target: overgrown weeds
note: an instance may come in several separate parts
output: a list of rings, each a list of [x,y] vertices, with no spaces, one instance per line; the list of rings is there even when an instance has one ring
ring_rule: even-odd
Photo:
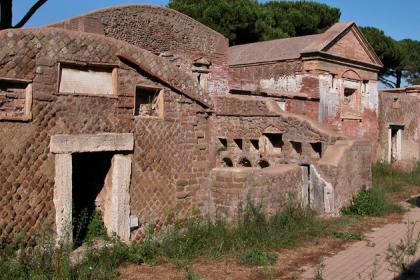
[[[374,188],[368,189],[364,187],[353,199],[350,205],[346,207],[341,210],[342,214],[347,215],[370,216],[384,216],[395,212],[399,212],[402,210],[400,206],[391,200],[389,196],[384,192],[383,188],[376,186],[372,187]]]
[[[235,220],[192,218],[169,225],[158,233],[153,232],[153,228],[149,229],[143,242],[128,246],[116,239],[108,237],[99,212],[74,224],[84,226],[86,233],[80,236],[80,241],[87,243],[87,249],[83,259],[76,265],[72,265],[70,256],[73,248],[68,245],[57,249],[50,234],[41,234],[34,247],[26,248],[22,242],[18,242],[13,245],[0,246],[0,279],[115,279],[117,275],[117,268],[125,263],[149,263],[170,262],[184,266],[188,261],[201,256],[213,258],[228,256],[237,258],[240,264],[267,266],[267,279],[276,274],[269,267],[278,257],[271,252],[286,248],[292,248],[306,242],[314,242],[321,237],[330,236],[346,241],[363,239],[360,232],[348,232],[345,228],[357,222],[360,216],[380,216],[402,210],[392,201],[391,196],[407,192],[411,185],[420,185],[420,167],[408,174],[393,170],[389,165],[380,164],[373,167],[373,188],[364,189],[354,198],[353,203],[341,211],[351,217],[328,219],[319,217],[313,210],[303,207],[296,201],[290,201],[274,215],[270,216],[265,215],[262,206],[249,203]],[[405,243],[397,247],[388,249],[389,259],[400,269],[406,269],[408,262],[403,258],[413,249]],[[98,238],[107,239],[106,246],[95,248],[90,244]],[[317,279],[322,279],[322,266],[319,267]],[[190,279],[198,279],[194,274],[190,273],[186,276]],[[408,243],[412,243],[415,237],[409,237]]]
[[[412,222],[408,222],[408,226],[406,236],[403,240],[402,238],[399,243],[395,245],[389,245],[387,252],[386,259],[390,266],[392,271],[396,273],[400,274],[404,276],[409,276],[415,273],[411,266],[414,262],[419,248],[420,242],[420,232],[416,231],[416,227],[417,223]]]
[[[397,213],[403,211],[400,205],[396,203],[409,197],[414,187],[420,186],[420,165],[417,165],[413,171],[408,173],[393,169],[390,164],[379,163],[372,166],[373,184],[372,188],[368,189],[365,186],[353,199],[351,205],[342,209],[341,212],[345,215],[370,216],[384,216],[393,213]]]
[[[239,256],[238,261],[239,264],[248,265],[256,265],[260,266],[273,264],[277,259],[277,254],[275,253],[270,253],[264,250],[256,249],[247,249],[243,254]]]
[[[155,242],[156,248],[155,252],[162,257],[171,261],[187,261],[193,258],[201,255],[213,257],[217,257],[229,254],[237,254],[249,249],[273,250],[297,246],[300,241],[318,238],[329,234],[329,226],[327,222],[317,217],[315,212],[310,209],[302,207],[295,203],[291,202],[276,214],[270,217],[264,216],[261,206],[256,206],[252,204],[248,204],[242,215],[238,218],[236,222],[228,222],[222,219],[213,220],[191,219],[177,224],[166,232],[159,242]]]
[[[398,170],[394,169],[391,165],[383,163],[379,163],[372,166],[373,188],[379,188],[384,192],[389,194],[394,195],[397,200],[405,199],[409,194],[412,187],[416,186],[420,186],[420,164],[418,163],[414,169],[410,172],[405,172]]]

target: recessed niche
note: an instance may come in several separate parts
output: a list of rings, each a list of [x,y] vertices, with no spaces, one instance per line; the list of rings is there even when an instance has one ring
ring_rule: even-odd
[[[241,151],[243,148],[243,143],[242,139],[234,139],[234,143],[236,144],[237,148],[239,148]]]
[[[245,167],[252,167],[251,161],[249,159],[245,158],[241,158],[238,163],[240,166]]]
[[[231,159],[229,158],[223,158],[221,162],[222,166],[225,167],[233,167],[233,163]]]
[[[163,93],[162,89],[149,87],[138,86],[136,89],[134,115],[137,116],[159,117],[163,117]]]
[[[266,168],[270,166],[269,162],[267,160],[261,159],[263,160],[259,160],[258,163],[257,163],[260,168]]]
[[[303,143],[299,142],[292,141],[290,142],[295,153],[299,154],[300,156],[302,153],[302,144]]]
[[[219,143],[218,148],[219,153],[221,151],[226,151],[228,147],[227,139],[223,138],[218,138]]]
[[[283,135],[278,133],[265,133],[264,135],[266,144],[266,148],[265,150],[269,152],[277,152],[275,153],[281,152],[284,145],[283,139]]]
[[[322,144],[321,142],[318,142],[314,143],[310,143],[311,146],[314,153],[320,158],[322,157]]]
[[[259,149],[259,140],[257,139],[251,139],[250,141],[251,145],[251,149],[252,148],[258,151]]]
[[[32,119],[32,85],[29,81],[17,80],[0,79],[0,120],[19,120],[26,121]]]

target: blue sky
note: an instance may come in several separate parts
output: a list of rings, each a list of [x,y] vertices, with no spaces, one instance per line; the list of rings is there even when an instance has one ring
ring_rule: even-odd
[[[389,35],[396,39],[412,38],[410,39],[420,40],[420,23],[419,19],[420,11],[420,0],[320,0],[315,2],[325,3],[331,6],[340,8],[342,13],[341,21],[354,20],[361,26],[374,26],[384,30]],[[116,0],[49,0],[28,23],[26,27],[34,27],[48,24],[97,9],[117,5],[138,3],[144,3],[162,5],[166,5],[168,1],[164,0],[130,1]],[[26,11],[36,0],[14,0],[14,20],[19,20]]]

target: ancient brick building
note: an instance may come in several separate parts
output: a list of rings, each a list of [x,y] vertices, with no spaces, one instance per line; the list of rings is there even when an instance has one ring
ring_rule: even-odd
[[[420,86],[413,86],[405,88],[381,90],[379,96],[380,119],[379,126],[379,144],[378,157],[382,160],[392,164],[402,161],[412,167],[420,158],[420,145],[419,141],[420,125]]]
[[[373,147],[372,159],[376,159],[376,143],[378,136],[378,92],[377,88],[378,72],[382,68],[382,63],[369,45],[354,22],[345,22],[336,24],[322,34],[275,40],[231,47],[229,53],[229,64],[234,74],[232,88],[247,89],[251,92],[278,97],[278,104],[284,111],[305,115],[319,122],[325,127],[331,128],[351,137],[372,141]]]
[[[0,222],[0,239],[11,240],[19,233],[29,234],[45,224],[54,229],[59,238],[65,236],[74,219],[84,210],[100,209],[107,229],[127,241],[140,239],[148,224],[162,226],[170,218],[181,218],[194,214],[233,217],[249,199],[262,204],[267,212],[273,213],[291,197],[324,213],[336,214],[363,185],[369,186],[371,181],[370,160],[373,153],[370,141],[378,135],[376,75],[381,64],[353,23],[337,24],[324,34],[292,39],[286,44],[281,40],[229,48],[227,38],[184,15],[167,8],[137,5],[101,10],[39,29],[13,30],[0,30]]]

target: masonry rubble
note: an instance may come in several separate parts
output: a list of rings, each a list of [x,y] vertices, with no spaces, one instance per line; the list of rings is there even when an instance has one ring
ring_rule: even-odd
[[[371,185],[371,162],[379,160],[395,161],[418,158],[418,88],[377,93],[378,74],[382,64],[354,22],[338,23],[322,34],[229,47],[227,38],[179,12],[158,6],[132,5],[100,10],[38,29],[21,29],[0,31],[0,205],[0,240],[11,240],[24,231],[29,241],[32,233],[45,224],[55,230],[58,239],[73,238],[72,222],[83,211],[101,210],[106,228],[128,242],[142,239],[148,224],[160,228],[172,217],[179,219],[198,214],[233,218],[250,199],[255,203],[262,203],[266,212],[272,214],[292,198],[323,213],[336,215],[362,187]]]

